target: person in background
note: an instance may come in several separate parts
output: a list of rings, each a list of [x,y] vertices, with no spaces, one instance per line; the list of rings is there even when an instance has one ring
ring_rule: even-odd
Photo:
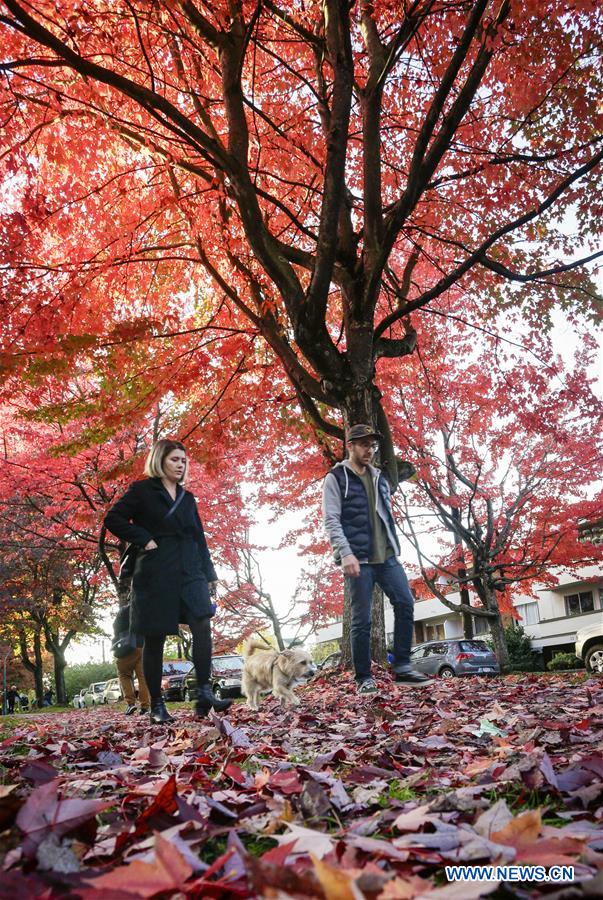
[[[414,601],[405,572],[397,558],[400,551],[392,509],[390,489],[386,476],[371,464],[380,434],[368,424],[355,424],[346,433],[348,458],[337,464],[325,477],[323,488],[323,520],[336,560],[341,566],[349,591],[351,606],[351,647],[358,694],[370,694],[377,691],[371,672],[371,620],[373,589],[375,584],[379,585],[392,604],[394,616],[393,655],[392,669],[396,681],[417,686],[430,684],[431,680],[411,667],[410,654],[414,623]]]
[[[210,555],[195,499],[183,486],[187,469],[187,455],[182,443],[172,440],[161,440],[154,444],[147,458],[145,468],[146,479],[134,482],[109,511],[104,522],[108,531],[138,548],[132,574],[130,630],[144,637],[143,668],[150,695],[150,719],[155,725],[173,721],[161,696],[164,645],[167,635],[177,634],[181,623],[188,624],[192,635],[192,652],[198,687],[195,714],[202,719],[210,710],[225,711],[232,701],[218,699],[213,694],[210,684],[212,646],[211,637],[212,596],[217,585],[217,577]]]
[[[17,690],[16,685],[12,685],[7,691],[6,694],[7,710],[8,714],[13,714],[15,709],[15,702],[18,698],[19,694]]]
[[[125,715],[132,715],[138,709],[133,675],[137,676],[140,707],[140,714],[148,713],[150,709],[150,695],[144,675],[142,659],[144,640],[142,636],[134,634],[130,631],[130,604],[121,607],[114,621],[114,640],[112,644],[112,649],[115,657],[121,690],[126,703]]]

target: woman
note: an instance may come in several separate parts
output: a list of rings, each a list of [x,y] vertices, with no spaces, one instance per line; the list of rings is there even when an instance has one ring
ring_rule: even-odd
[[[215,591],[217,580],[194,497],[181,486],[188,468],[185,447],[178,441],[160,440],[151,449],[145,465],[146,479],[133,483],[122,498],[111,508],[105,519],[105,527],[119,538],[136,546],[137,551],[132,580],[130,626],[131,632],[144,635],[143,668],[150,695],[152,724],[161,724],[173,721],[161,697],[164,641],[167,635],[178,633],[179,622],[188,624],[192,634],[192,650],[198,685],[195,710],[198,717],[205,717],[212,707],[218,712],[227,709],[232,701],[217,700],[210,689],[211,643],[210,618],[213,612],[210,597]]]

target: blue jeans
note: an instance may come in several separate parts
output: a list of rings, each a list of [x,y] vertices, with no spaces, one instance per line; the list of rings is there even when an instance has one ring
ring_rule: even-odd
[[[392,604],[394,615],[394,668],[400,671],[410,667],[410,650],[412,642],[414,622],[414,601],[405,572],[395,556],[380,564],[360,564],[361,574],[357,577],[345,576],[350,593],[351,605],[351,647],[356,680],[363,681],[371,676],[371,618],[373,589],[376,582]]]

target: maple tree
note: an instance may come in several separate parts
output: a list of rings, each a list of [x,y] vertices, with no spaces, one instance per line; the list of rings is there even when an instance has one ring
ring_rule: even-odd
[[[477,346],[469,329],[458,326],[444,331],[415,358],[411,378],[387,393],[391,400],[393,429],[402,452],[414,466],[415,474],[398,503],[403,506],[405,531],[418,556],[422,574],[430,590],[452,611],[487,617],[499,661],[504,668],[509,664],[501,614],[513,615],[513,591],[529,592],[532,583],[557,584],[556,569],[576,570],[582,566],[597,563],[600,555],[594,544],[581,540],[580,521],[599,519],[603,510],[603,492],[600,486],[603,408],[594,390],[593,367],[597,344],[585,334],[572,369],[568,370],[559,358],[549,357],[547,362],[521,349],[516,340],[500,345],[498,338]],[[426,550],[418,530],[436,535],[453,534],[453,546],[441,547],[439,557]],[[438,579],[468,590],[459,603],[450,599]],[[428,511],[434,524],[426,526],[420,509]]]
[[[456,292],[472,298],[481,315],[503,302],[522,303],[527,321],[544,319],[552,303],[589,302],[593,291],[583,264],[601,254],[579,252],[602,209],[594,181],[603,155],[600,133],[600,27],[595,2],[440,2],[313,2],[145,3],[96,0],[30,3],[3,0],[1,8],[3,161],[9,187],[2,290],[8,316],[3,364],[14,375],[25,370],[33,377],[86,369],[91,379],[87,391],[63,411],[66,418],[101,407],[104,430],[158,401],[160,383],[204,399],[180,424],[182,437],[202,424],[212,437],[254,428],[236,390],[255,391],[258,404],[295,404],[330,456],[329,438],[342,436],[342,421],[372,420],[386,435],[382,459],[395,485],[398,476],[377,374],[379,362],[412,354],[422,310],[444,308]],[[568,235],[557,223],[571,207],[578,226]],[[261,378],[262,353],[271,376]],[[88,424],[85,439],[100,436]]]
[[[98,580],[99,559],[73,558],[71,550],[38,540],[35,546],[27,546],[21,535],[14,533],[14,518],[11,524],[10,541],[6,532],[6,520],[1,534],[2,556],[2,593],[0,597],[0,607],[2,611],[2,633],[16,644],[24,666],[33,674],[38,701],[41,705],[43,689],[43,648],[52,656],[57,703],[67,703],[64,674],[66,665],[65,652],[74,637],[82,632],[89,633],[94,627],[95,605],[102,594],[102,583]],[[20,524],[25,532],[31,532],[31,521],[25,522],[21,516]]]
[[[237,564],[232,576],[227,578],[228,590],[221,602],[225,615],[235,615],[241,620],[239,627],[245,626],[245,633],[242,638],[253,632],[260,632],[268,625],[273,632],[276,646],[281,651],[289,647],[304,643],[317,627],[327,622],[333,616],[333,605],[328,601],[333,595],[333,565],[324,566],[324,558],[301,572],[295,591],[285,607],[283,603],[284,598],[279,598],[275,601],[265,587],[261,567],[254,552],[255,548],[249,542],[248,531],[244,540],[237,543]]]
[[[381,461],[395,487],[399,474],[385,389],[388,366],[405,373],[415,348],[432,333],[439,316],[456,315],[482,320],[517,305],[531,338],[547,325],[552,306],[589,311],[594,293],[587,266],[601,254],[588,248],[602,207],[596,183],[602,157],[600,126],[600,25],[595,2],[439,2],[311,2],[149,3],[94,0],[30,3],[5,0],[0,4],[3,204],[0,297],[5,315],[0,341],[4,400],[17,396],[32,421],[57,425],[56,445],[76,457],[110,440],[119,441],[126,421],[147,432],[159,406],[162,434],[176,432],[209,469],[235,471],[234,455],[244,452],[257,463],[262,448],[280,442],[306,453],[310,442],[333,461],[346,422],[374,421],[385,436]],[[278,476],[289,499],[302,497],[291,481],[311,482],[324,467],[317,454],[295,470],[282,456]]]

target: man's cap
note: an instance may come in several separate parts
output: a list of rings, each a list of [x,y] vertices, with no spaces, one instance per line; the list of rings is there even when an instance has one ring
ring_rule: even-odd
[[[366,424],[357,424],[352,426],[347,430],[346,437],[346,442],[364,439],[365,438],[381,438],[382,436],[380,433],[370,426]]]

